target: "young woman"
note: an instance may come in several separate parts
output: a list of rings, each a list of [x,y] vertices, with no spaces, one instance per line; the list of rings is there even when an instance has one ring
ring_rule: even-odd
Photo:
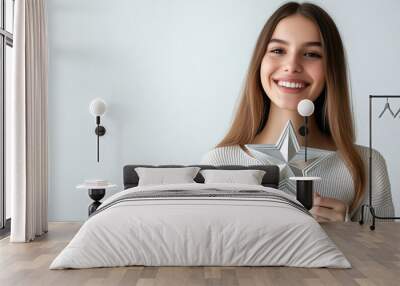
[[[292,121],[295,131],[303,124],[303,118],[297,113],[297,105],[303,99],[309,99],[314,102],[315,112],[309,119],[308,147],[335,151],[308,175],[323,178],[315,186],[316,194],[311,212],[318,221],[344,221],[347,214],[353,220],[359,220],[361,204],[367,200],[368,148],[356,145],[350,101],[344,50],[341,38],[337,28],[330,16],[322,9],[314,4],[289,2],[280,7],[267,21],[259,36],[250,64],[240,102],[230,130],[217,147],[206,154],[201,164],[222,165],[258,165],[263,163],[250,156],[244,144],[275,144],[288,120]],[[373,172],[373,204],[378,215],[385,216],[394,216],[394,211],[386,166],[383,157],[375,150],[373,156],[374,167]],[[304,145],[303,137],[297,136],[300,145]],[[364,211],[369,215],[369,210]]]

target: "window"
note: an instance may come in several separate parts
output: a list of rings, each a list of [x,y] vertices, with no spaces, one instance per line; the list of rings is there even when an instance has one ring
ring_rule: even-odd
[[[7,94],[11,92],[11,74],[12,61],[13,33],[14,11],[14,0],[0,0],[0,64],[1,62],[0,71],[0,228],[4,230],[5,226],[9,226],[10,211],[9,202],[10,195],[6,193],[5,182],[5,107],[6,103],[5,99]]]

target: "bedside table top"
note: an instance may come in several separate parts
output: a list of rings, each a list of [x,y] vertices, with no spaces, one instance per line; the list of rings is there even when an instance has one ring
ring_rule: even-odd
[[[81,184],[76,186],[77,189],[104,189],[116,187],[118,186],[115,184],[108,183],[110,184],[102,185],[97,185]]]
[[[321,177],[291,177],[288,179],[295,181],[308,181],[321,180]]]

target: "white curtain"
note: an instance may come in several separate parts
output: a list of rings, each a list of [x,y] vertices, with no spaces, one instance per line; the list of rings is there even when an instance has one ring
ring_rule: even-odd
[[[16,0],[14,9],[15,13],[14,24],[14,44],[13,49],[14,57],[13,86],[10,101],[10,111],[6,113],[9,127],[5,136],[10,136],[8,150],[10,151],[8,156],[9,176],[11,192],[11,242],[26,242],[30,241],[46,232],[48,228],[47,213],[48,170],[47,145],[47,73],[48,56],[47,49],[47,25],[45,5],[45,0]]]

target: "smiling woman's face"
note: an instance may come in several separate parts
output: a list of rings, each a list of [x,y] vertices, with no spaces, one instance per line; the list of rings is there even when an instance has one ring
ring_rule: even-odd
[[[262,60],[260,74],[262,86],[273,104],[280,108],[292,110],[297,110],[297,106],[300,100],[308,98],[313,101],[319,96],[323,89],[325,84],[324,64],[323,59],[324,55],[318,26],[308,19],[300,15],[292,15],[281,20],[278,24],[267,47],[266,53]]]

